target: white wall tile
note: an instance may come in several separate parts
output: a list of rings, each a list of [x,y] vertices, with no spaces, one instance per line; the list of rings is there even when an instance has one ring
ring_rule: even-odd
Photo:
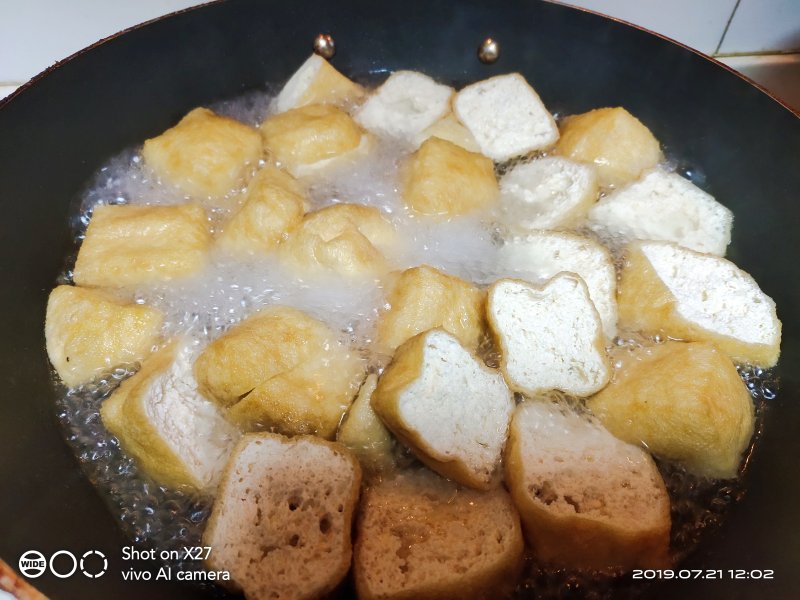
[[[627,21],[669,37],[707,54],[714,53],[736,4],[736,0],[565,0],[566,4],[582,7]],[[800,6],[800,0],[787,0],[797,2]]]
[[[741,56],[719,58],[719,60],[767,89],[795,110],[800,111],[800,54],[783,54],[779,55]]]
[[[174,11],[202,3],[195,0],[0,0],[0,82],[24,82],[54,63],[95,42],[128,27]]]
[[[720,48],[720,53],[733,53],[782,52],[800,50],[800,0],[741,0]]]

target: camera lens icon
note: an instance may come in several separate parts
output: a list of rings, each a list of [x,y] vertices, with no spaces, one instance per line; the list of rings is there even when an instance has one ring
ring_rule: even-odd
[[[60,550],[53,553],[48,560],[41,552],[34,550],[28,550],[20,557],[18,565],[20,573],[27,578],[32,579],[40,577],[48,568],[54,577],[65,579],[73,576],[79,568],[82,575],[91,579],[95,579],[104,575],[108,569],[108,561],[105,555],[97,550],[88,550],[78,559],[75,554],[66,550]]]
[[[45,556],[40,552],[33,550],[28,550],[20,557],[18,565],[20,572],[26,577],[32,579],[37,578],[43,574],[47,568],[48,562]]]

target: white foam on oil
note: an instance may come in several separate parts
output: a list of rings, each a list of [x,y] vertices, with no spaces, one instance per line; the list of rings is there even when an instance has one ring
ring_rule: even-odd
[[[140,287],[134,292],[137,301],[158,308],[164,312],[166,338],[188,331],[201,339],[212,340],[262,307],[270,305],[283,305],[295,307],[324,322],[341,334],[341,339],[363,349],[370,345],[383,293],[378,281],[370,279],[352,280],[331,276],[304,277],[288,269],[274,256],[259,257],[248,261],[239,261],[221,252],[213,252],[209,266],[201,273],[188,279]]]

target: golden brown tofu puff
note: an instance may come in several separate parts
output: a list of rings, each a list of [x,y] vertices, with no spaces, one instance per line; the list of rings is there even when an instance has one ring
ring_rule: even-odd
[[[657,165],[662,157],[659,143],[647,127],[622,107],[602,108],[566,118],[561,126],[561,136],[556,147],[556,153],[575,160],[594,164],[597,168],[598,178],[601,187],[612,187],[616,188],[639,178],[643,172]]]
[[[268,253],[288,238],[290,232],[298,226],[302,220],[304,212],[304,200],[301,188],[291,175],[271,165],[265,165],[251,180],[246,191],[243,205],[223,226],[223,230],[217,237],[217,242],[227,251],[240,256]]]
[[[622,364],[607,387],[587,401],[587,405],[616,437],[633,444],[641,444],[655,455],[681,463],[690,471],[699,475],[720,478],[735,478],[740,462],[754,431],[754,406],[750,395],[731,360],[713,344],[670,342],[640,349],[632,355],[623,354]]]
[[[153,308],[120,300],[103,291],[63,285],[54,289],[49,296],[46,315],[45,330],[47,353],[58,374],[67,386],[74,387],[84,384],[119,365],[130,364],[140,361],[150,354],[159,338],[163,320],[163,313]]]
[[[364,377],[366,365],[358,353],[339,341],[336,333],[323,323],[296,309],[284,306],[270,306],[237,325],[207,346],[195,363],[194,372],[201,392],[228,409],[227,416],[247,431],[270,427],[287,434],[314,433],[332,439],[343,415],[352,402]]]
[[[187,114],[177,125],[158,136],[145,141],[142,153],[145,162],[159,177],[177,187],[195,199],[219,199],[239,187],[244,181],[249,170],[256,167],[263,151],[260,136],[256,130],[228,117],[220,116],[205,108],[196,108]]]
[[[74,271],[74,281],[79,285],[91,287],[120,287],[174,280],[191,275],[205,267],[211,239],[205,210],[194,203],[168,206],[104,205],[95,208],[78,255]]]
[[[320,168],[331,164],[331,159],[342,157],[359,148],[366,138],[364,132],[348,114],[335,106],[324,104],[311,104],[268,117],[260,126],[260,130],[265,148],[270,156],[281,166],[294,175],[301,176]]]
[[[354,204],[335,204],[307,214],[282,247],[284,260],[307,273],[334,273],[350,277],[361,276],[380,277],[388,271],[388,265],[385,255],[397,242],[397,235],[393,226],[384,219],[377,208]]]
[[[406,341],[421,332],[438,327],[442,328],[455,336],[464,346],[472,351],[476,351],[485,327],[485,305],[486,293],[469,282],[447,274],[427,265],[411,268],[397,274],[390,286],[386,297],[388,309],[379,316],[377,338],[379,351],[389,354]]]
[[[462,215],[492,206],[498,199],[499,192],[493,162],[484,156],[467,150],[451,142],[435,137],[431,137],[425,141],[405,166],[403,199],[411,209],[421,214],[431,216],[452,217]]]

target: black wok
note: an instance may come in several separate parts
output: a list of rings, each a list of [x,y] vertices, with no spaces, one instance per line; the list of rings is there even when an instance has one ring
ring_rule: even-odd
[[[77,554],[96,548],[110,557],[109,573],[95,580],[78,575],[62,580],[46,573],[34,583],[54,598],[195,598],[203,593],[174,584],[121,582],[123,536],[62,438],[53,403],[55,397],[42,332],[47,296],[72,247],[67,210],[94,172],[108,157],[169,127],[189,109],[286,79],[309,53],[313,37],[321,31],[334,34],[338,50],[334,64],[346,73],[363,76],[399,68],[418,69],[444,81],[464,82],[518,69],[530,80],[550,109],[566,115],[601,106],[623,105],[645,122],[682,167],[695,172],[695,180],[735,212],[736,222],[729,257],[752,274],[777,304],[784,328],[779,395],[766,409],[763,439],[754,454],[747,478],[748,493],[731,511],[725,523],[683,563],[684,568],[724,570],[722,581],[689,580],[660,583],[646,591],[652,597],[800,598],[800,477],[797,465],[800,448],[800,279],[796,275],[800,254],[800,202],[800,122],[794,114],[744,80],[702,56],[643,31],[589,13],[533,0],[501,3],[431,0],[421,5],[354,0],[340,2],[231,0],[166,18],[103,42],[44,74],[0,104],[0,201],[2,208],[0,316],[0,386],[0,556],[15,567],[22,552],[35,548],[47,556],[63,548]],[[502,42],[502,59],[490,67],[476,60],[475,47],[488,34]],[[774,569],[773,581],[733,580],[727,570]]]

